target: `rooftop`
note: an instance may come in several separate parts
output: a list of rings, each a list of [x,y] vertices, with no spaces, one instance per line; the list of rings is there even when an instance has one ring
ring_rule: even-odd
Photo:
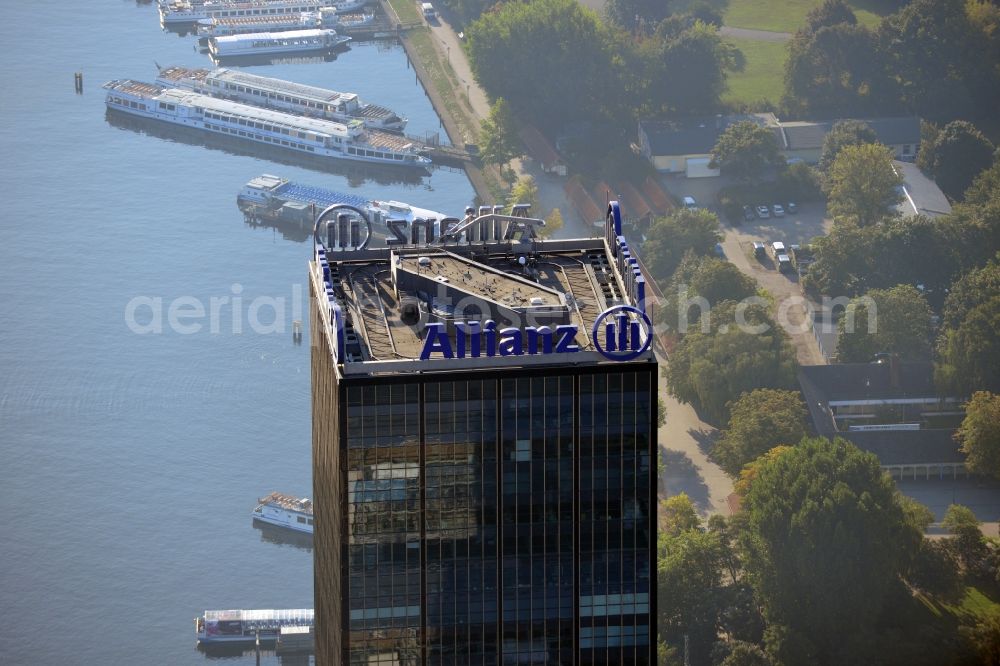
[[[614,305],[634,305],[636,292],[637,269],[625,245],[616,256],[606,239],[539,240],[530,231],[544,222],[532,218],[494,213],[478,213],[467,213],[464,219],[451,218],[432,224],[432,228],[459,229],[442,242],[439,238],[423,244],[412,244],[413,236],[407,236],[407,244],[374,249],[340,251],[335,236],[323,243],[322,259],[312,264],[313,289],[322,304],[331,297],[342,312],[325,322],[331,348],[337,335],[343,335],[342,352],[355,371],[384,362],[419,361],[431,323],[442,325],[452,342],[465,322],[496,322],[495,331],[510,327],[525,333],[547,327],[553,334],[551,346],[543,355],[525,351],[520,364],[557,361],[562,352],[554,347],[559,327],[572,327],[579,351],[593,354],[573,354],[573,362],[600,361],[591,335],[599,316]],[[478,337],[473,352],[435,360],[460,360],[477,367],[513,362],[509,355],[479,353]],[[323,260],[328,264],[329,290],[319,269]],[[330,234],[345,234],[345,228],[332,222]],[[343,316],[343,333],[337,333],[336,317]],[[482,231],[491,224],[497,224],[496,231]],[[419,370],[431,369],[423,360]],[[624,277],[620,266],[628,266]]]

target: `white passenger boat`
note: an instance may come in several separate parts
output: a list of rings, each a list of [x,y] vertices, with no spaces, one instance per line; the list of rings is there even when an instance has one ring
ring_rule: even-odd
[[[313,609],[235,609],[233,610],[206,610],[202,616],[195,618],[196,635],[199,643],[205,645],[238,644],[243,643],[254,644],[259,636],[261,641],[271,643],[277,641],[284,629],[291,627],[314,628],[315,617]]]
[[[315,12],[326,6],[333,6],[334,2],[325,0],[160,0],[158,7],[161,23],[165,25],[191,24],[204,19],[256,17],[286,15],[296,15],[306,12]]]
[[[208,38],[249,33],[329,28],[334,29],[352,28],[374,22],[374,14],[362,15],[363,20],[356,18],[360,15],[352,14],[341,15],[333,8],[324,8],[316,12],[271,16],[202,19],[198,22],[197,30],[200,40],[207,44]]]
[[[363,102],[357,94],[343,92],[252,74],[239,70],[220,68],[214,70],[185,68],[172,66],[160,69],[157,82],[161,85],[192,90],[199,93],[247,104],[346,123],[356,120],[361,121],[367,128],[401,132],[405,127],[407,119],[382,106]]]
[[[318,158],[331,158],[410,167],[428,167],[432,161],[418,153],[415,144],[398,135],[365,128],[359,120],[344,124],[322,119],[304,117],[220,99],[190,91],[128,80],[116,80],[105,84],[107,107],[112,110],[257,144],[275,147]]]
[[[332,52],[352,40],[349,36],[341,35],[331,29],[309,29],[288,31],[249,33],[210,38],[208,44],[209,53],[216,61],[228,58],[238,58],[268,55]]]
[[[271,494],[258,500],[258,504],[252,513],[253,520],[309,534],[313,534],[313,505],[311,500],[307,498],[299,498],[273,491]]]

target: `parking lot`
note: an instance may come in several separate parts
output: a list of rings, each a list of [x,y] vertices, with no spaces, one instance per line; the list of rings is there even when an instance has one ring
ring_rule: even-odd
[[[814,238],[828,233],[832,224],[822,203],[799,204],[797,214],[787,214],[783,217],[743,221],[737,226],[722,216],[717,204],[717,192],[732,181],[724,177],[688,179],[682,176],[667,176],[662,181],[670,192],[677,197],[692,196],[700,206],[718,212],[725,237],[722,244],[726,257],[742,271],[753,278],[774,297],[777,319],[789,334],[797,352],[798,361],[802,364],[827,364],[809,324],[815,306],[807,303],[798,283],[796,272],[778,273],[770,253],[761,260],[753,256],[753,241],[761,241],[768,247],[774,241],[780,241],[787,245],[805,245]],[[827,348],[835,344],[835,336],[823,336]],[[770,202],[761,201],[748,203],[771,205],[778,203],[785,205],[789,202]]]

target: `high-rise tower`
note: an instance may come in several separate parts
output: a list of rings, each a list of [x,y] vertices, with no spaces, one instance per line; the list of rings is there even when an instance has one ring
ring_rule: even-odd
[[[326,665],[523,664],[655,664],[656,361],[650,349],[653,334],[644,307],[645,283],[621,233],[616,204],[611,204],[603,238],[537,241],[533,229],[542,223],[519,208],[504,216],[494,208],[468,209],[464,218],[387,224],[388,246],[376,250],[364,247],[372,225],[349,209],[327,211],[317,224],[314,256],[310,263],[312,356],[316,638],[318,663]]]

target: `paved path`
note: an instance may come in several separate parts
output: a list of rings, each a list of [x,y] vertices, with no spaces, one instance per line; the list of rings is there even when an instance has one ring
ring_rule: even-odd
[[[789,41],[793,35],[786,32],[778,32],[722,26],[719,30],[720,36],[734,38],[768,42],[781,43]]]
[[[659,497],[664,498],[684,492],[688,495],[703,518],[715,514],[730,515],[727,498],[734,491],[732,482],[722,469],[708,459],[707,454],[717,434],[715,428],[701,421],[690,405],[680,403],[667,394],[666,383],[661,371],[659,382],[659,394],[663,398],[666,409],[666,424],[658,430],[660,450],[665,464],[665,473],[660,480]],[[666,359],[658,354],[661,370],[666,364]]]

